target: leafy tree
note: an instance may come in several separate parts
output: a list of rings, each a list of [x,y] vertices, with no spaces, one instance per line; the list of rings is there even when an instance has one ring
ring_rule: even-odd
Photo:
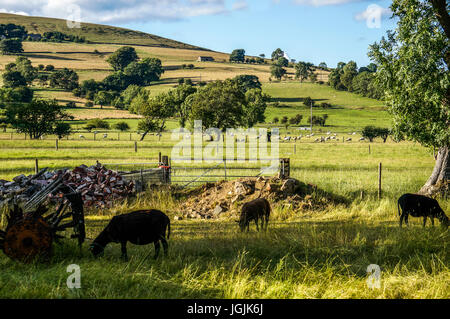
[[[194,86],[188,84],[184,84],[179,86],[174,90],[169,91],[169,96],[171,100],[175,107],[176,113],[178,114],[181,127],[185,127],[190,112],[189,103],[186,103],[187,98],[198,91]]]
[[[102,109],[104,105],[111,105],[112,102],[114,98],[114,94],[110,92],[106,91],[100,91],[96,93],[94,97],[94,103],[100,106]]]
[[[312,73],[309,77],[310,81],[313,83],[317,82],[317,77],[318,77],[316,73]]]
[[[245,50],[243,49],[235,49],[231,54],[229,60],[231,62],[241,62],[241,63],[245,62]]]
[[[130,81],[129,84],[135,84],[143,86],[148,86],[151,82],[159,80],[161,76],[164,72],[162,65],[161,60],[156,58],[145,58],[144,60],[131,62],[124,70],[124,74],[129,77]]]
[[[304,117],[300,114],[297,114],[297,115],[291,118],[290,117],[289,123],[292,125],[299,125],[301,122],[303,118]]]
[[[382,138],[383,142],[385,143],[391,132],[388,128],[378,128],[378,137]]]
[[[103,79],[102,83],[101,81],[101,86],[103,90],[114,91],[122,91],[126,89],[133,82],[130,77],[123,72],[121,70],[110,75]],[[101,88],[99,87],[98,86],[97,90]]]
[[[303,100],[303,104],[308,107],[311,107],[311,104],[314,108],[315,104],[315,101],[310,97],[305,97]]]
[[[95,128],[100,129],[106,129],[106,130],[110,129],[110,126],[108,122],[102,119],[98,119],[98,118],[96,119],[92,119],[87,122],[85,128],[89,131],[90,131]]]
[[[144,131],[141,140],[143,140],[148,133],[152,130],[157,129],[159,134],[164,130],[166,122],[169,118],[175,115],[176,110],[169,93],[165,92],[153,97],[145,99],[142,104],[138,105],[138,113],[145,117],[139,129]]]
[[[129,46],[124,46],[115,51],[114,53],[107,58],[107,62],[112,66],[115,71],[122,71],[131,63],[138,60],[138,56],[134,48]]]
[[[271,71],[271,76],[275,77],[276,79],[281,80],[284,75],[286,74],[286,70],[280,66],[276,65],[272,65],[270,69]]]
[[[245,94],[245,99],[246,103],[244,105],[244,116],[243,120],[245,127],[252,127],[258,123],[263,123],[265,120],[265,112],[267,107],[267,103],[270,99],[268,95],[262,93],[261,89],[254,88],[249,90]]]
[[[373,142],[374,138],[378,137],[378,130],[376,127],[372,126],[365,126],[362,131],[362,136],[365,138],[369,139],[370,142]]]
[[[279,118],[278,117],[274,117],[273,122],[274,124],[275,122],[275,124],[279,122]]]
[[[33,67],[30,60],[28,58],[24,57],[17,57],[15,63],[9,63],[5,68],[6,71],[17,71],[21,73],[21,74],[25,79],[28,84],[32,82],[37,76],[37,72]]]
[[[296,72],[295,76],[302,82],[312,75],[313,73],[313,68],[312,70],[313,65],[312,63],[304,62],[299,61],[295,66]]]
[[[55,67],[52,65],[48,65],[45,67],[45,71],[51,72],[55,70]]]
[[[282,124],[284,124],[286,129],[288,128],[289,124],[289,120],[287,116],[283,116],[280,122]]]
[[[18,71],[7,71],[2,74],[3,82],[3,86],[7,88],[14,88],[27,85],[27,82],[24,76]]]
[[[289,61],[284,57],[280,57],[276,60],[275,60],[274,64],[275,64],[281,67],[288,67],[289,65]]]
[[[20,87],[10,88],[1,88],[0,91],[0,108],[2,105],[4,106],[9,103],[29,103],[32,101],[33,97],[33,89],[32,91],[29,87],[21,86]]]
[[[71,126],[69,123],[63,122],[59,122],[55,124],[53,134],[54,134],[60,139],[71,134]]]
[[[343,68],[342,70],[343,72],[340,78],[341,83],[346,87],[348,91],[353,91],[352,82],[354,78],[358,75],[358,71],[356,62],[352,61],[349,61]]]
[[[51,74],[49,78],[51,87],[56,87],[64,89],[66,91],[71,91],[78,87],[79,86],[78,81],[79,78],[77,73],[73,70],[67,68],[63,68],[65,69],[59,70]]]
[[[198,90],[197,93],[191,95],[187,101],[190,109],[189,120],[193,128],[194,120],[202,120],[203,129],[214,127],[223,131],[228,128],[233,128],[246,125],[249,122],[245,115],[246,111],[246,96],[240,89],[237,83],[232,80],[226,80],[224,81],[215,81],[208,84],[204,87]]]
[[[244,93],[251,89],[261,89],[262,87],[261,82],[260,82],[258,77],[254,75],[239,75],[233,78],[233,80],[237,82],[239,86]]]
[[[58,105],[55,100],[51,101],[35,99],[28,103],[7,105],[6,111],[7,121],[11,124],[13,128],[20,132],[28,134],[31,139],[37,139],[46,134],[54,134],[60,132],[62,122],[72,119],[74,118],[64,112],[63,107]]]
[[[6,39],[12,39],[14,38],[18,39],[22,39],[26,37],[27,33],[26,28],[23,26],[10,23],[8,24],[0,24],[0,39],[3,35]]]
[[[272,60],[273,61],[277,61],[279,58],[284,57],[284,51],[279,48],[277,48],[277,49],[273,51],[271,56]]]
[[[378,65],[377,76],[377,82],[382,88],[385,93],[384,97],[390,112],[393,116],[393,133],[396,139],[404,137],[418,142],[422,145],[439,148],[433,173],[419,192],[432,194],[439,189],[439,185],[445,184],[446,173],[450,166],[449,152],[450,140],[449,119],[450,97],[450,51],[449,47],[450,29],[449,2],[444,0],[429,0],[425,1],[411,0],[394,0],[390,8],[394,16],[398,18],[398,24],[395,32],[388,32],[387,37],[370,46],[369,56]]]
[[[114,128],[117,130],[119,130],[123,132],[126,131],[128,131],[130,128],[127,122],[123,121],[119,122],[118,121],[115,125],[114,123]]]
[[[0,52],[5,55],[22,53],[23,51],[22,40],[20,39],[4,39],[0,41]]]
[[[320,62],[322,63],[319,63],[318,67],[322,69],[327,69],[328,68],[326,63],[324,62]]]

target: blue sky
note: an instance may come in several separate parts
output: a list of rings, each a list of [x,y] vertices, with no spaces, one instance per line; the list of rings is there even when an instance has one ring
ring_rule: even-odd
[[[74,13],[68,11],[73,5],[80,7],[80,21],[109,24],[142,31],[222,52],[229,52],[237,48],[244,48],[249,55],[258,55],[263,53],[269,56],[274,49],[281,47],[292,59],[316,63],[325,62],[333,68],[340,61],[355,60],[360,67],[371,62],[367,56],[368,46],[382,37],[388,29],[395,29],[395,22],[390,19],[389,6],[391,1],[337,0],[119,0],[114,1],[98,0],[30,0],[24,1],[0,0],[0,11],[43,16],[66,18]],[[379,27],[368,27],[367,18],[372,26],[377,21],[369,18],[374,15],[381,17]],[[373,11],[374,5],[377,10]]]

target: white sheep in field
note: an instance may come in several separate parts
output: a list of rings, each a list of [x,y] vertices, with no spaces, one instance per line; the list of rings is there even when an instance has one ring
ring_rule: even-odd
[[[81,139],[85,139],[85,136],[81,135],[79,135],[80,140]]]
[[[316,138],[314,142],[319,142],[321,140],[318,138]]]
[[[346,142],[348,142],[352,141],[352,138],[348,138],[347,137]]]
[[[365,139],[366,138],[362,137],[358,140],[361,141],[365,141]]]
[[[330,135],[331,135],[331,132],[330,131],[325,134]]]
[[[103,136],[104,139],[108,138],[108,134],[105,133]]]

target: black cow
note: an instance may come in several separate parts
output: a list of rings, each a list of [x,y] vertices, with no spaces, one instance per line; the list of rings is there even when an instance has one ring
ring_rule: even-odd
[[[249,232],[250,221],[254,220],[256,225],[257,231],[259,231],[259,227],[258,222],[261,218],[261,229],[267,230],[271,208],[269,202],[263,198],[259,198],[246,203],[242,207],[240,219],[238,222],[240,227],[241,231],[244,231],[246,227]]]
[[[428,216],[430,218],[433,226],[434,226],[434,218],[438,218],[442,226],[447,227],[449,223],[449,219],[441,208],[436,200],[425,196],[414,194],[403,194],[398,200],[398,213],[400,217],[400,227],[402,227],[402,223],[404,219],[406,225],[408,225],[408,215],[415,217],[423,217],[423,227],[425,227],[427,218]]]
[[[160,240],[163,246],[165,255],[167,255],[168,247],[166,239],[166,229],[168,229],[167,240],[170,236],[170,219],[162,212],[158,210],[144,210],[133,212],[126,214],[114,216],[107,226],[93,242],[90,249],[94,256],[102,255],[106,245],[111,242],[120,243],[122,251],[122,258],[128,260],[126,245],[128,241],[137,245],[146,245],[154,242],[155,250],[155,259],[158,257],[160,249]]]

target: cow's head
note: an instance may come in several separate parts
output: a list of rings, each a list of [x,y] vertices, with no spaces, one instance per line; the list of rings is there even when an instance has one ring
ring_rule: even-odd
[[[94,256],[94,257],[98,257],[103,255],[104,253],[104,247],[99,244],[95,242],[93,242],[90,246],[89,250],[91,251]]]

